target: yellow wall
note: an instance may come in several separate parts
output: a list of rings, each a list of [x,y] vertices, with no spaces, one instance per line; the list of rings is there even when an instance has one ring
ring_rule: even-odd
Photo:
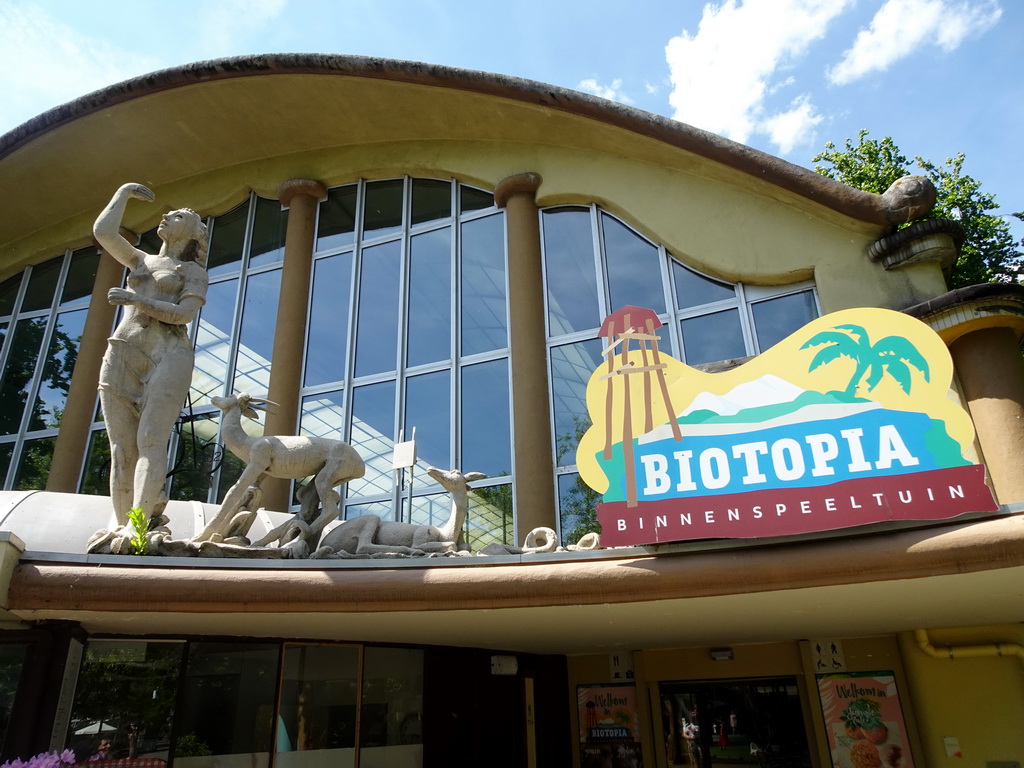
[[[954,630],[935,630],[928,633],[931,644],[940,650],[949,645],[954,647],[953,658],[934,658],[919,650],[912,632],[902,633],[899,639],[918,718],[924,754],[923,764],[931,768],[985,768],[987,762],[1012,761],[1024,762],[1024,662],[1020,656],[956,658],[955,646],[1003,643],[1024,644],[1024,626],[1011,625]],[[943,740],[951,736],[958,740],[962,757],[948,757]]]

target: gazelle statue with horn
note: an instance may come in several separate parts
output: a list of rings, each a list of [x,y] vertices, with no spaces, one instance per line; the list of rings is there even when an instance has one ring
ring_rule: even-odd
[[[365,463],[352,446],[343,442],[326,438],[299,436],[250,436],[241,427],[241,416],[258,419],[257,411],[277,404],[264,399],[251,397],[247,392],[231,396],[211,398],[211,403],[224,412],[222,436],[228,449],[247,464],[238,480],[228,491],[217,514],[194,540],[198,542],[209,541],[217,542],[229,537],[232,530],[232,522],[246,501],[251,487],[258,489],[265,477],[299,479],[311,476],[322,505],[322,512],[305,533],[310,540],[317,541],[325,526],[338,517],[340,496],[334,489],[336,485],[364,476]]]

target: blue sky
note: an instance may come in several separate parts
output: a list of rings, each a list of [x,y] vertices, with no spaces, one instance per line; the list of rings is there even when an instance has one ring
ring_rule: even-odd
[[[690,123],[808,167],[827,140],[840,144],[864,127],[875,137],[892,136],[905,154],[940,161],[960,151],[967,156],[965,170],[995,194],[1004,214],[1024,209],[1024,141],[1024,3],[1014,0],[643,0],[630,3],[601,0],[511,0],[507,3],[476,0],[177,0],[173,3],[63,0],[0,0],[0,134],[49,108],[106,85],[169,66],[230,55],[275,52],[320,52],[386,57],[497,72],[589,92]],[[1014,222],[1018,238],[1024,227]]]

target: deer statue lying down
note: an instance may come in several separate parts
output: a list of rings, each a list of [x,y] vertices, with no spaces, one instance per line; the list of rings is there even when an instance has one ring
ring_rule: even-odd
[[[343,442],[326,438],[298,436],[273,436],[251,437],[241,427],[241,415],[258,418],[257,409],[263,410],[274,403],[243,393],[232,396],[211,398],[211,402],[224,413],[222,435],[228,449],[247,464],[238,480],[228,491],[217,514],[193,541],[199,542],[224,540],[233,530],[232,522],[245,503],[250,487],[258,488],[266,476],[296,480],[314,475],[313,483],[322,504],[322,512],[303,534],[311,541],[317,541],[325,526],[338,517],[340,497],[334,487],[344,482],[362,477],[365,471],[364,462],[352,446]]]
[[[447,522],[439,526],[387,521],[371,514],[345,521],[331,530],[324,536],[321,547],[312,554],[313,558],[365,557],[377,554],[416,555],[454,553],[458,548],[468,510],[468,482],[484,479],[487,475],[477,472],[463,473],[457,470],[444,471],[431,467],[426,472],[451,494],[451,512]]]

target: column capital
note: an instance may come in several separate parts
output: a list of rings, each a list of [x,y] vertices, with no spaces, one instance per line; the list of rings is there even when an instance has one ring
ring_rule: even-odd
[[[313,179],[295,178],[287,180],[281,184],[278,190],[278,198],[283,208],[289,208],[293,199],[298,195],[309,196],[318,201],[325,199],[327,195],[327,190],[324,185]]]
[[[525,172],[509,176],[499,181],[495,188],[494,197],[496,205],[500,208],[505,208],[510,197],[515,194],[526,193],[533,196],[542,182],[542,178],[539,174],[532,172]]]

